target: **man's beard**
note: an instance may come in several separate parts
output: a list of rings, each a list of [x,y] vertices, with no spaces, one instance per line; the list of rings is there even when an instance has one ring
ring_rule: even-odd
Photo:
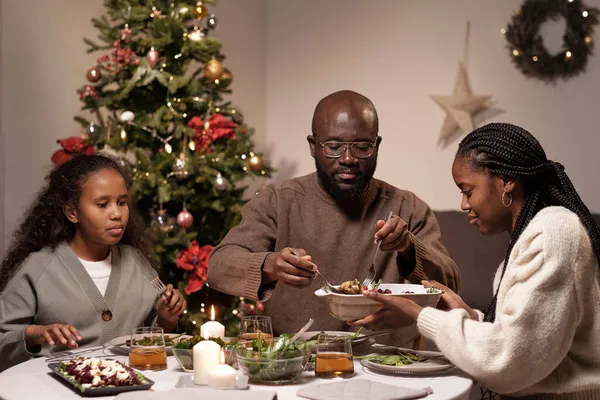
[[[352,171],[352,173],[356,175],[355,181],[353,186],[346,189],[340,187],[338,183],[335,180],[335,170],[330,173],[323,168],[315,158],[316,169],[318,176],[323,187],[335,200],[341,203],[345,203],[354,202],[360,199],[364,194],[374,174],[376,167],[376,159],[372,166],[364,170],[347,168]]]

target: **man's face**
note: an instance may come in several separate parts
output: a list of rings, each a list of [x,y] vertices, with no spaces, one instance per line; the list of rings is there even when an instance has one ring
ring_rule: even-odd
[[[345,202],[358,199],[365,191],[376,169],[378,147],[381,139],[378,134],[374,116],[370,110],[357,111],[352,109],[347,110],[341,109],[332,113],[331,118],[324,118],[314,135],[308,137],[312,156],[314,157],[317,171],[322,186],[337,200]],[[321,143],[324,144],[328,143],[329,150],[341,151],[341,155],[335,159],[327,156]],[[367,143],[375,143],[371,156],[365,158],[356,157],[366,154],[368,148]],[[337,146],[329,142],[354,142],[354,154],[348,143]]]

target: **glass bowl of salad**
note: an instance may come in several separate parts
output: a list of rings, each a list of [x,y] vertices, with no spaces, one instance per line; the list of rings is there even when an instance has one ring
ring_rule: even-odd
[[[212,340],[219,344],[223,350],[225,359],[225,363],[235,367],[236,360],[233,354],[233,348],[238,341],[236,338],[228,338],[222,339],[213,337],[206,339],[198,335],[185,339],[181,340],[174,345],[172,352],[182,369],[187,372],[193,372],[193,349],[194,345],[203,340]]]
[[[293,383],[298,379],[299,375],[303,372],[311,354],[311,346],[315,343],[312,341],[297,341],[288,345],[290,335],[284,334],[272,341],[268,342],[259,337],[251,342],[238,343],[235,347],[234,352],[237,362],[237,366],[244,374],[248,376],[251,383],[276,385]]]

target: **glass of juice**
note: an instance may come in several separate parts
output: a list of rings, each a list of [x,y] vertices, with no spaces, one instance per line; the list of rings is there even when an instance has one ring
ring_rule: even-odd
[[[273,334],[271,317],[260,315],[254,315],[250,316],[246,316],[241,319],[240,326],[240,339],[243,341],[251,341],[257,339],[259,336],[268,343],[272,342]]]
[[[167,369],[167,358],[164,337],[163,329],[159,327],[139,327],[132,331],[130,344],[129,361],[130,367],[140,370],[147,370],[158,371]]]
[[[354,376],[354,365],[352,352],[351,335],[333,335],[325,333],[321,333],[318,337],[315,366],[315,376],[322,378],[336,378],[334,377],[348,378]]]

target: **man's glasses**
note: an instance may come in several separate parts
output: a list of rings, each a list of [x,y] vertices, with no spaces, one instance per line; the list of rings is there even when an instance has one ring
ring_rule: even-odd
[[[315,136],[315,139],[321,146],[326,157],[331,158],[338,158],[343,155],[347,148],[349,148],[354,157],[362,159],[371,157],[370,156],[374,153],[376,142],[350,142],[328,141],[322,144]]]

